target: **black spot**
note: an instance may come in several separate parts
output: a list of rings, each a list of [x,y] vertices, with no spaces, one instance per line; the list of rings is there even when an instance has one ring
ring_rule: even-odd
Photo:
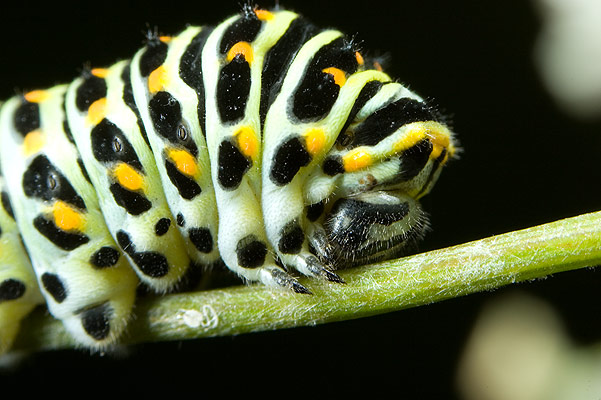
[[[15,128],[23,137],[32,131],[40,128],[40,122],[39,105],[36,103],[27,102],[23,102],[15,111],[13,120]]]
[[[348,145],[352,147],[365,146],[371,146],[375,145],[399,129],[403,125],[415,122],[436,120],[436,116],[427,104],[410,98],[402,98],[376,111],[372,114],[361,124],[354,130],[354,138]]]
[[[124,252],[130,255],[134,254],[135,252],[135,247],[132,242],[130,237],[129,234],[122,230],[119,230],[116,235],[117,241],[120,246]]]
[[[108,304],[103,304],[83,311],[81,315],[82,326],[87,333],[94,339],[99,341],[104,339],[110,334],[110,321],[113,311]]]
[[[58,303],[62,303],[66,299],[67,295],[67,290],[59,276],[51,273],[45,273],[42,275],[41,280],[42,284],[45,289],[54,299]]]
[[[132,242],[129,234],[121,230],[116,233],[117,241],[125,253],[129,255],[135,264],[140,270],[144,274],[151,277],[158,278],[166,275],[169,271],[169,266],[166,257],[157,252],[137,252],[135,246]]]
[[[169,229],[171,222],[172,221],[168,218],[161,218],[155,225],[155,233],[157,236],[161,236],[167,233]]]
[[[334,176],[340,173],[344,173],[345,172],[343,164],[340,156],[330,156],[324,160],[323,165],[323,169],[324,173],[330,176]]]
[[[2,190],[1,195],[1,202],[4,209],[9,216],[14,220],[14,214],[8,193]]]
[[[356,99],[344,125],[337,138],[336,143],[343,147],[345,147],[352,142],[352,136],[348,135],[347,129],[354,120],[357,114],[370,99],[376,95],[383,85],[383,83],[377,80],[373,80],[366,83]]]
[[[282,230],[282,235],[279,241],[278,246],[279,251],[285,254],[295,254],[299,253],[302,247],[304,240],[304,233],[297,221],[292,221],[286,224]]]
[[[113,123],[104,118],[100,123],[93,128],[91,132],[91,136],[92,150],[95,158],[102,163],[107,163],[121,161],[133,167],[139,171],[145,172],[133,147],[127,139],[124,133]]]
[[[136,116],[137,124],[140,130],[141,134],[150,149],[150,144],[145,127],[142,121],[141,116],[138,109],[134,99],[133,91],[130,74],[131,68],[131,64],[130,63],[122,70],[121,78],[124,84],[123,93],[122,99],[127,106],[133,111]]]
[[[77,163],[83,176],[90,184],[92,183],[90,178],[85,167],[81,158],[77,158]]]
[[[217,106],[222,123],[233,123],[241,119],[244,115],[245,109],[251,86],[250,66],[242,54],[237,54],[233,60],[222,68],[218,80],[216,92]]]
[[[56,226],[54,222],[47,219],[40,215],[38,215],[33,222],[34,227],[45,237],[49,240],[56,246],[64,250],[69,251],[73,250],[80,246],[89,242],[89,237],[83,234],[66,232]]]
[[[95,252],[90,258],[90,263],[95,267],[99,269],[110,267],[116,265],[120,257],[120,252],[116,249],[112,247],[108,246],[104,246]]]
[[[261,28],[262,24],[253,12],[246,13],[234,22],[223,32],[219,46],[221,54],[226,54],[233,45],[241,41],[251,42],[255,39]]]
[[[310,205],[306,207],[306,215],[308,220],[312,222],[316,221],[323,213],[325,204],[325,200]]]
[[[176,217],[176,221],[178,226],[183,227],[185,226],[185,220],[184,216],[180,213],[178,213]]]
[[[78,110],[82,112],[87,111],[90,105],[96,101],[107,96],[107,87],[104,79],[88,73],[81,84],[77,89],[75,102]]]
[[[198,155],[198,149],[193,139],[191,134],[188,130],[182,123],[182,115],[180,103],[169,93],[164,91],[160,91],[150,100],[149,107],[150,115],[157,133],[174,145],[183,147],[195,157]]]
[[[293,94],[291,111],[293,116],[303,122],[318,121],[327,115],[337,99],[340,88],[335,82],[332,75],[323,72],[324,68],[335,67],[351,75],[358,67],[354,49],[343,37],[334,40],[317,51],[310,62],[300,83]]]
[[[205,91],[201,65],[202,55],[202,50],[210,33],[213,32],[211,28],[204,27],[194,38],[187,47],[181,58],[179,70],[179,74],[183,81],[191,87],[195,89],[198,99],[197,113],[200,125],[203,135],[205,135]]]
[[[203,253],[210,253],[213,248],[213,241],[211,233],[208,228],[190,228],[188,232],[190,240],[197,249],[199,251]]]
[[[280,91],[282,83],[288,69],[294,58],[304,43],[318,32],[317,28],[299,16],[291,22],[288,28],[276,44],[269,49],[264,57],[263,70],[261,77],[261,98],[260,111],[261,125],[263,126],[268,109],[275,99]]]
[[[270,174],[271,179],[277,186],[282,186],[292,181],[292,180],[302,166],[306,166],[311,161],[311,157],[303,145],[298,137],[292,137],[278,147],[275,154]]]
[[[135,264],[137,265],[141,272],[148,276],[155,278],[159,278],[164,276],[168,274],[169,270],[169,266],[167,260],[165,256],[157,252],[143,252],[137,253],[130,254]]]
[[[227,190],[232,190],[238,187],[245,173],[249,170],[253,163],[243,155],[238,148],[233,145],[230,141],[224,139],[219,146],[218,163],[218,181],[223,188]]]
[[[22,183],[24,192],[26,196],[40,199],[48,201],[55,200],[61,200],[78,208],[84,210],[86,209],[84,201],[77,193],[65,176],[60,173],[49,160],[45,155],[38,155],[30,164],[23,175]]]
[[[151,209],[152,203],[142,194],[134,192],[122,187],[119,183],[114,183],[110,185],[110,190],[116,203],[127,211],[130,215],[139,215]]]
[[[165,164],[167,174],[170,180],[177,189],[181,197],[187,200],[190,200],[201,193],[202,191],[200,187],[194,180],[180,172],[173,163],[166,159]]]
[[[139,60],[139,66],[140,72],[143,77],[148,77],[150,73],[163,64],[167,56],[168,46],[167,44],[157,39],[149,41],[144,51]]]
[[[424,139],[403,152],[400,156],[401,163],[400,164],[399,181],[406,181],[411,179],[418,175],[426,165],[433,148],[432,144],[429,139]]]
[[[238,263],[241,267],[248,268],[256,268],[262,266],[264,263],[265,257],[267,253],[267,248],[265,244],[257,239],[254,235],[251,234],[240,240],[237,245],[236,250]]]
[[[5,301],[14,300],[19,298],[23,296],[26,290],[26,287],[24,283],[20,281],[15,279],[10,278],[5,280],[0,283],[0,302]]]

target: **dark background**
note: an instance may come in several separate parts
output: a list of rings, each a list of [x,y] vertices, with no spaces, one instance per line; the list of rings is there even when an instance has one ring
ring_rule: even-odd
[[[450,119],[464,150],[460,158],[446,168],[432,194],[422,201],[430,215],[433,229],[421,245],[423,251],[443,247],[598,210],[601,178],[601,122],[580,122],[562,113],[546,92],[534,68],[532,50],[541,23],[531,2],[520,0],[498,2],[468,1],[366,1],[359,5],[343,1],[288,1],[281,4],[303,14],[318,25],[335,27],[364,41],[363,48],[391,56],[386,71],[420,94],[433,99]],[[406,398],[456,398],[455,378],[456,364],[481,306],[501,293],[525,291],[548,301],[557,309],[576,345],[588,345],[601,339],[601,273],[590,268],[459,299],[375,317],[314,327],[204,340],[135,346],[124,357],[90,356],[84,352],[69,351],[40,354],[27,360],[10,375],[0,375],[0,381],[54,383],[56,391],[75,382],[105,384],[122,382],[132,389],[167,387],[175,394],[186,389],[202,396],[214,390],[222,394],[251,392],[301,395],[392,392]],[[132,55],[141,45],[146,27],[158,26],[161,33],[177,33],[187,24],[214,24],[239,10],[238,2],[225,1],[195,5],[172,3],[98,3],[98,7],[65,8],[18,5],[14,14],[3,16],[1,99],[18,92],[67,82],[77,75],[85,61],[100,67]],[[272,0],[260,5],[270,7]]]

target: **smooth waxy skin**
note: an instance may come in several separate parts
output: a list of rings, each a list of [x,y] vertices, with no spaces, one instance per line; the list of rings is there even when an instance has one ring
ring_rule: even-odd
[[[319,29],[294,13],[283,10],[269,11],[247,8],[215,27],[189,27],[177,36],[155,36],[129,61],[121,61],[106,69],[92,68],[67,86],[26,93],[7,102],[0,111],[0,157],[7,180],[7,194],[16,206],[16,219],[51,312],[63,322],[80,343],[99,348],[114,341],[126,325],[138,279],[160,293],[176,288],[196,266],[210,265],[221,258],[229,268],[247,280],[309,293],[289,272],[293,271],[341,283],[333,268],[393,257],[422,235],[427,223],[417,199],[428,193],[455,148],[451,133],[430,105],[382,72],[377,62],[366,57],[338,31]]]

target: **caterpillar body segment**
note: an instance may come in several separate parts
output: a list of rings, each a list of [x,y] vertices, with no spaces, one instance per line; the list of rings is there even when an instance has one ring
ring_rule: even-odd
[[[129,93],[128,82],[129,78],[127,62],[122,61],[105,70],[92,70],[88,76],[75,80],[70,86],[65,99],[69,124],[87,171],[98,193],[101,207],[107,226],[122,250],[126,254],[141,280],[158,291],[166,291],[178,283],[189,267],[190,261],[182,238],[174,223],[174,219],[167,204],[153,155],[139,126],[135,112],[126,103],[124,99]]]

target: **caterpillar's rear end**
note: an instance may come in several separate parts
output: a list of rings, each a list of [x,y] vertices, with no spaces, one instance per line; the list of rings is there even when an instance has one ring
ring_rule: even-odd
[[[193,271],[221,260],[244,279],[307,294],[311,292],[294,278],[295,272],[338,284],[342,282],[335,269],[397,256],[425,232],[427,222],[418,200],[430,191],[441,170],[455,152],[454,137],[435,110],[414,93],[392,79],[372,60],[338,31],[319,29],[292,11],[247,8],[215,27],[190,27],[176,36],[153,36],[133,58],[106,68],[89,69],[68,85],[28,92],[5,103],[0,113],[0,165],[7,184],[2,185],[4,211],[0,212],[0,315],[9,315],[0,324],[0,339],[6,351],[16,332],[20,320],[40,299],[33,270],[52,315],[61,319],[80,344],[99,349],[117,341],[127,325],[139,280],[160,293],[175,289]],[[31,259],[33,271],[18,239],[19,231]],[[12,244],[5,245],[10,230]]]

